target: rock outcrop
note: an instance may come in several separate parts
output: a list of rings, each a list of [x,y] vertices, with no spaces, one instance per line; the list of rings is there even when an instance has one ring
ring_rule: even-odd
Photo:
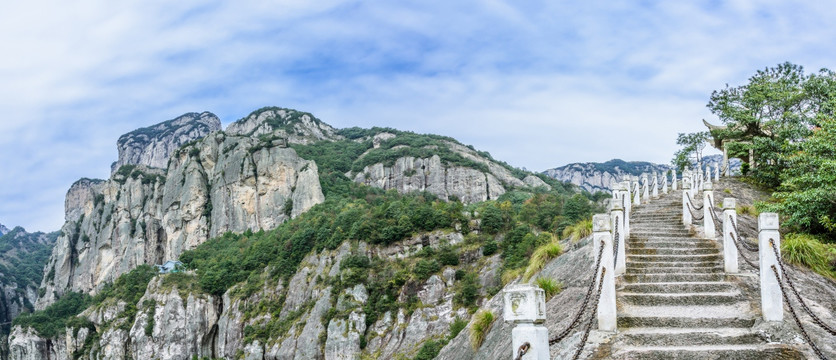
[[[115,172],[124,165],[142,165],[163,169],[167,167],[167,163],[172,153],[185,144],[202,138],[214,131],[221,130],[221,122],[214,114],[207,112],[201,113],[188,113],[171,120],[160,123],[149,127],[138,129],[123,135],[118,139],[117,144],[119,156],[117,161],[112,164],[111,172]]]
[[[142,165],[124,165],[106,181],[83,179],[74,184],[67,193],[65,223],[44,273],[51,275],[44,278],[42,286],[45,295],[38,300],[36,307],[41,310],[66,291],[81,291],[93,293],[122,274],[142,264],[158,264],[177,258],[182,252],[223,233],[274,228],[286,220],[299,215],[324,200],[315,163],[299,157],[293,149],[285,147],[279,141],[227,135],[219,132],[172,153],[167,169],[158,169]]]
[[[10,231],[7,227],[2,224],[0,224],[0,236],[1,236],[9,232]]]
[[[627,162],[617,159],[602,163],[575,163],[544,171],[544,174],[559,181],[571,183],[591,192],[603,191],[608,192],[612,190],[614,184],[623,180],[623,175],[640,175],[643,173],[662,173],[671,169],[670,166],[645,162]]]
[[[322,140],[339,140],[343,138],[335,132],[334,128],[318,119],[311,114],[290,109],[274,107],[267,107],[255,111],[246,117],[230,124],[225,133],[232,135],[257,137],[264,136],[280,137],[289,143],[308,144]]]

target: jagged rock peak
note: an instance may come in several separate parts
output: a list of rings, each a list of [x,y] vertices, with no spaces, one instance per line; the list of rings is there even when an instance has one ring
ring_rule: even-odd
[[[0,236],[1,236],[9,232],[10,231],[7,227],[2,224],[0,224]]]
[[[618,159],[614,159],[603,163],[587,162],[589,163],[574,163],[544,171],[543,173],[550,177],[560,181],[567,182],[577,185],[590,192],[603,191],[611,191],[614,183],[621,181],[624,174],[633,175],[639,175],[643,173],[661,173],[670,170],[671,166],[637,161],[629,162]]]
[[[256,137],[265,136],[271,136],[282,138],[291,143],[307,144],[322,140],[340,140],[344,137],[337,134],[336,129],[316,118],[312,114],[291,109],[276,107],[264,107],[253,112],[247,116],[229,125],[225,132],[230,135],[249,136]]]
[[[119,158],[112,166],[112,173],[115,173],[122,165],[144,165],[157,168],[165,168],[172,153],[184,144],[200,139],[212,132],[222,129],[220,120],[217,116],[209,112],[196,113],[190,112],[173,119],[151,126],[138,129],[123,135],[118,139],[117,144]]]

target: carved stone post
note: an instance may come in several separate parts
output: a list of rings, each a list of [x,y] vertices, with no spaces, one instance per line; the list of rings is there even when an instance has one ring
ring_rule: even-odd
[[[641,204],[641,190],[640,185],[637,179],[637,177],[636,176],[633,180],[633,205],[637,206]]]
[[[662,190],[663,194],[668,194],[668,177],[667,173],[663,173],[663,183]]]
[[[615,248],[614,254],[616,257],[614,264],[615,268],[614,276],[618,276],[624,274],[626,270],[626,263],[625,259],[626,255],[626,236],[624,227],[625,223],[625,219],[624,210],[620,204],[621,203],[615,203],[610,211],[611,222],[613,231],[613,245]]]
[[[736,198],[725,198],[723,201],[723,242],[724,264],[724,269],[726,273],[739,273],[738,252],[731,235],[734,231],[734,228],[737,223],[736,202]],[[739,236],[739,234],[735,234],[735,236]]]
[[[726,141],[723,141],[723,164],[724,168],[723,175],[727,177],[730,176],[730,170],[728,154],[728,148]]]
[[[719,163],[715,163],[715,167],[714,178],[715,182],[719,182],[720,176],[720,167]]]
[[[780,244],[779,219],[777,213],[761,213],[758,218],[759,238],[759,259],[762,308],[764,320],[769,321],[783,321],[783,300],[778,277],[777,279],[771,267],[778,266],[776,257],[771,243],[772,241],[777,248],[780,257]]]
[[[622,199],[621,203],[624,210],[624,239],[629,239],[630,229],[630,221],[631,217],[632,203],[630,200],[629,181],[625,181],[619,184],[619,189],[622,193]]]
[[[650,186],[647,173],[643,173],[645,174],[642,174],[642,181],[644,185],[642,193],[642,198],[644,202],[648,202],[649,200],[649,188]]]
[[[652,189],[652,197],[654,198],[658,198],[659,194],[658,190],[659,186],[658,181],[658,177],[657,173],[654,172],[653,176]]]
[[[690,211],[689,206],[690,182],[686,182],[683,177],[682,204],[682,214],[683,224],[687,226],[692,226],[692,217]]]
[[[704,184],[703,199],[703,218],[704,232],[705,238],[710,239],[716,239],[716,231],[715,224],[712,217],[714,198],[713,189],[713,185],[709,180]]]
[[[542,325],[546,318],[544,290],[529,284],[522,284],[518,285],[511,285],[503,292],[504,304],[503,318],[507,321],[512,321],[516,324],[512,331],[512,340],[511,359],[517,359],[518,350],[523,344],[528,343],[529,347],[522,359],[531,360],[549,360],[548,329]]]
[[[610,218],[609,214],[597,214],[593,216],[593,234],[594,250],[596,258],[602,242],[604,247],[599,267],[595,272],[596,286],[600,280],[600,276],[602,269],[606,269],[603,280],[602,288],[598,305],[598,329],[604,331],[612,331],[616,330],[616,295],[614,282],[613,255],[613,245],[611,233]]]
[[[677,189],[677,176],[676,171],[674,168],[672,171],[671,169],[672,176],[671,189],[674,191],[678,190]]]

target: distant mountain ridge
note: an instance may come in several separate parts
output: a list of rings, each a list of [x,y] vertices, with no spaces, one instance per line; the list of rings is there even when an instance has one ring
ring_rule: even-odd
[[[0,236],[4,235],[10,231],[7,227],[2,224],[0,224]]]
[[[615,183],[622,180],[624,175],[640,175],[643,173],[661,173],[672,169],[670,165],[657,164],[649,162],[637,161],[628,162],[620,159],[615,159],[602,163],[593,162],[583,163],[573,163],[564,166],[546,170],[542,173],[559,181],[571,183],[580,187],[590,192],[605,191],[610,191]]]

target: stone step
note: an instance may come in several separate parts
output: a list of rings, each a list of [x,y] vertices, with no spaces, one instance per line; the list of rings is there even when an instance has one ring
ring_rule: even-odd
[[[630,262],[628,261],[626,265],[628,270],[633,269],[668,267],[673,267],[694,268],[705,267],[709,268],[717,266],[721,266],[721,263],[716,261],[666,261],[644,262]]]
[[[710,293],[706,292],[694,293],[675,293],[671,294],[659,293],[630,293],[624,292],[619,295],[621,300],[634,305],[655,306],[661,305],[666,306],[682,306],[705,305],[714,305],[733,304],[744,300],[740,292],[734,291],[730,292],[714,292]]]
[[[635,268],[627,268],[625,274],[630,275],[653,274],[683,273],[724,273],[724,269],[722,267],[714,265],[716,266],[704,267],[657,267]]]
[[[701,249],[705,248],[714,249],[718,249],[713,243],[706,241],[675,241],[643,240],[645,241],[637,240],[629,240],[627,243],[628,248],[646,249],[645,248],[651,249],[662,248],[681,248],[685,249],[689,248],[694,249],[700,248]]]
[[[663,327],[661,328],[632,328],[623,332],[618,342],[627,346],[639,346],[643,347],[666,346],[723,345],[765,344],[766,340],[759,334],[745,328],[703,328],[691,329],[687,328],[675,329]]]
[[[686,261],[695,261],[699,262],[714,261],[718,262],[722,260],[722,255],[718,254],[700,254],[698,255],[627,255],[626,261],[631,262],[657,262],[661,261],[665,262]]]
[[[691,234],[690,230],[686,229],[672,229],[666,230],[652,229],[648,228],[643,230],[638,228],[635,228],[631,226],[630,233],[631,236],[639,237],[658,236],[690,236]]]
[[[721,250],[714,248],[640,248],[628,247],[627,254],[628,256],[633,255],[719,255]]]
[[[682,346],[669,347],[665,346],[647,347],[624,347],[610,358],[615,359],[645,360],[656,359],[706,360],[746,359],[780,359],[785,360],[806,359],[801,352],[786,345],[764,345],[760,344],[726,345],[720,345]]]
[[[670,282],[666,283],[643,283],[627,284],[623,286],[622,290],[629,293],[689,293],[712,292],[731,292],[737,288],[731,283],[727,282]]]
[[[651,234],[647,233],[638,234],[631,232],[629,238],[630,241],[657,241],[661,240],[676,241],[695,241],[702,240],[696,238],[691,235],[682,235],[666,233]]]
[[[735,304],[696,306],[639,306],[627,304],[620,304],[617,316],[617,325],[619,329],[636,328],[670,328],[674,329],[685,328],[741,328],[750,329],[755,323],[757,315],[753,313],[749,304],[744,302],[740,302]]]
[[[725,275],[721,273],[715,274],[683,273],[671,273],[667,274],[626,274],[622,276],[625,281],[631,283],[648,283],[671,282],[700,282],[723,281],[727,280]]]

